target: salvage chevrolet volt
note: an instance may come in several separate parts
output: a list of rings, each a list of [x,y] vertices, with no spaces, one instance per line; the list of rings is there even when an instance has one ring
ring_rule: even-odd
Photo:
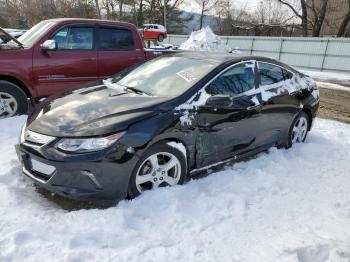
[[[319,92],[313,80],[307,76],[284,64],[272,59],[252,56],[246,57],[229,54],[185,52],[157,58],[127,69],[110,78],[47,99],[40,104],[29,117],[21,133],[20,143],[16,145],[17,153],[23,165],[23,173],[38,185],[50,191],[69,198],[89,201],[100,200],[119,200],[128,197],[134,198],[146,191],[160,187],[182,184],[191,176],[204,169],[230,161],[236,161],[274,146],[281,147],[290,147],[295,143],[303,142],[311,128],[319,106]]]

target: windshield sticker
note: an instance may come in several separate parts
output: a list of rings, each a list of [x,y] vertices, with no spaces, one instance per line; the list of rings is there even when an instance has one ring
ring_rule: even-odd
[[[193,76],[189,73],[183,70],[176,73],[176,74],[185,80],[185,81],[190,82],[197,80],[195,79],[197,78]]]

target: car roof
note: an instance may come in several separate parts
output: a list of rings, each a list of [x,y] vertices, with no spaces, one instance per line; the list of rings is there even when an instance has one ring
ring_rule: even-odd
[[[175,53],[174,56],[181,57],[185,57],[193,59],[203,60],[209,62],[214,62],[219,64],[230,63],[235,63],[243,61],[254,60],[271,63],[285,67],[293,71],[297,71],[296,70],[285,64],[275,59],[266,57],[249,55],[249,56],[238,53],[213,52],[190,51],[182,51],[184,52]]]
[[[144,24],[144,26],[151,26],[149,25],[158,26],[163,26],[159,24],[152,24],[146,23],[148,24]]]
[[[131,23],[118,21],[114,21],[101,19],[97,19],[79,18],[55,18],[51,19],[47,19],[46,21],[59,22],[72,22],[87,23],[106,24],[116,24],[120,25],[135,26]]]
[[[174,55],[180,57],[185,57],[193,59],[203,60],[212,61],[220,63],[228,62],[236,60],[253,60],[257,57],[253,56],[245,56],[240,54],[234,53],[216,52],[212,52],[192,51],[185,51],[177,53]]]

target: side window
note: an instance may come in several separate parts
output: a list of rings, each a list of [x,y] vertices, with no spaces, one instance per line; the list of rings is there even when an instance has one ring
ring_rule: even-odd
[[[56,33],[52,39],[56,41],[57,47],[57,49],[65,49],[66,45],[67,36],[68,32],[68,27],[66,27],[62,29],[57,33]]]
[[[289,71],[285,69],[281,69],[283,70],[284,78],[286,80],[292,79],[293,77],[293,73],[292,73]]]
[[[126,29],[104,28],[101,28],[100,31],[99,45],[99,49],[105,51],[124,51],[133,50],[134,48],[134,41],[132,33],[130,30]]]
[[[284,75],[281,67],[276,66],[271,64],[263,63],[259,62],[259,68],[260,76],[261,86],[265,86],[275,84],[284,81]]]
[[[56,41],[58,50],[92,50],[93,48],[93,33],[94,29],[91,27],[65,27],[56,33],[51,39],[53,39]]]
[[[255,88],[254,73],[253,66],[254,68],[254,62],[249,62],[247,63],[242,63],[235,66],[225,72],[217,78],[206,88],[206,92],[212,95],[221,95],[236,96],[250,90]]]

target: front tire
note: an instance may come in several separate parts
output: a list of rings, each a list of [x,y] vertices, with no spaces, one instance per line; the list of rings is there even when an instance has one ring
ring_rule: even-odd
[[[137,163],[132,173],[129,184],[128,195],[131,199],[137,197],[145,191],[158,188],[159,187],[180,185],[184,183],[187,171],[186,159],[182,152],[177,149],[166,144],[161,143],[151,146],[143,155]]]
[[[28,103],[26,94],[16,85],[10,82],[6,81],[0,80],[0,119],[2,118],[6,118],[27,113],[28,107]]]
[[[292,147],[294,145],[293,144],[306,142],[305,141],[308,133],[310,122],[309,116],[305,113],[306,112],[301,111],[294,120],[290,128],[288,136],[288,147]]]
[[[164,40],[164,35],[160,34],[159,36],[158,34],[158,40],[159,42],[163,42]]]

